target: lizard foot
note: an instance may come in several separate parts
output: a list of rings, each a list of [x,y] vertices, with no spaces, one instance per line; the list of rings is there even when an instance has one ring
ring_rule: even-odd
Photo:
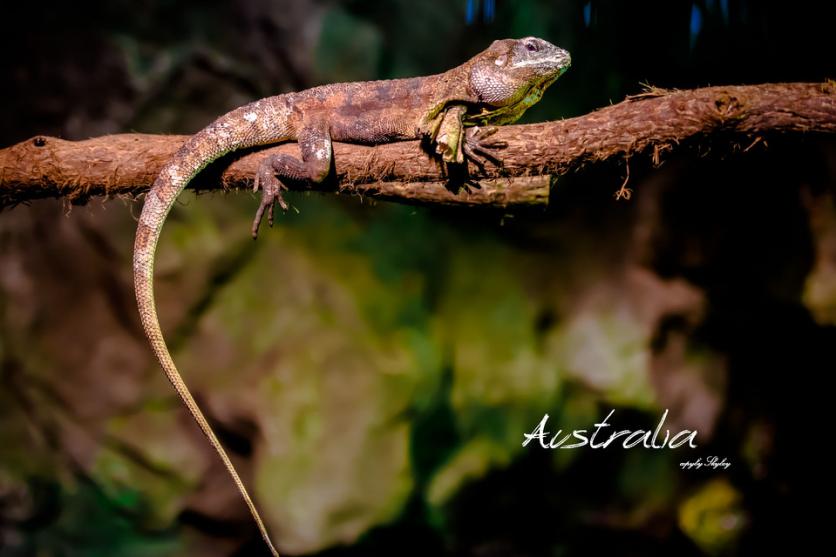
[[[272,228],[274,220],[274,209],[276,202],[285,212],[289,208],[287,202],[283,199],[282,191],[287,189],[276,176],[271,162],[268,160],[261,163],[256,174],[253,191],[258,191],[259,187],[262,189],[262,198],[252,223],[251,231],[253,239],[257,239],[259,227],[264,215],[265,210],[267,210],[268,216],[268,224]]]
[[[498,167],[502,167],[502,161],[494,151],[508,147],[506,141],[486,140],[499,130],[495,127],[488,127],[482,128],[476,126],[466,129],[465,139],[462,148],[465,155],[477,165],[483,172],[488,161]]]

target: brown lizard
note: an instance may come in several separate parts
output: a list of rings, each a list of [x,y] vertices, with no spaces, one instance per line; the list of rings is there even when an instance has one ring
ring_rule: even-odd
[[[251,226],[254,239],[266,209],[271,226],[275,202],[286,210],[281,179],[321,182],[330,174],[333,141],[372,144],[414,139],[426,140],[446,163],[463,163],[466,157],[481,166],[488,160],[499,162],[491,151],[504,145],[485,141],[495,129],[479,127],[514,122],[541,97],[546,88],[570,67],[569,53],[539,38],[495,40],[488,48],[458,67],[437,75],[382,81],[332,84],[258,100],[227,113],[190,138],[163,167],[146,198],[137,229],[133,263],[136,295],[143,328],[158,360],[181,399],[222,460],[246,504],[273,556],[278,556],[261,517],[231,461],[184,382],[169,353],[157,318],[153,289],[154,254],[162,226],[176,198],[195,175],[209,163],[230,152],[244,148],[296,140],[300,146],[301,160],[285,154],[271,156],[262,162],[255,177],[255,189],[262,188],[262,200]]]

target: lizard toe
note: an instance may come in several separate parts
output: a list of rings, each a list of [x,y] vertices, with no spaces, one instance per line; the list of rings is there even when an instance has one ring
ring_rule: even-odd
[[[507,142],[494,140],[488,141],[486,140],[497,132],[497,128],[493,127],[482,128],[476,127],[467,129],[463,146],[464,154],[478,166],[483,172],[488,161],[498,167],[502,167],[502,162],[496,151],[507,147]]]
[[[255,183],[256,188],[260,187],[262,191],[261,201],[255,215],[252,223],[251,232],[253,239],[257,239],[258,231],[266,210],[267,213],[268,226],[272,227],[274,222],[274,208],[277,202],[283,211],[287,211],[289,207],[282,194],[286,188],[282,182],[276,177],[272,168],[269,164],[262,164],[257,172]]]

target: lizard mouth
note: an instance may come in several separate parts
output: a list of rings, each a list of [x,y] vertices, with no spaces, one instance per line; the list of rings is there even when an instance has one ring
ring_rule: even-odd
[[[567,71],[571,67],[572,62],[570,54],[566,51],[561,51],[559,54],[552,58],[548,59],[549,66],[555,74],[555,79]]]
[[[511,65],[512,68],[517,68],[535,66],[540,66],[556,72],[560,75],[566,71],[571,65],[571,57],[568,51],[560,49],[552,56],[522,60]]]

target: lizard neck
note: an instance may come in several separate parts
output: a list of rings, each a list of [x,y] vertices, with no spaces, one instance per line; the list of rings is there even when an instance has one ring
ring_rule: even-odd
[[[475,105],[479,103],[478,97],[472,90],[469,79],[470,69],[470,63],[452,69],[440,74],[424,78],[423,96],[426,100],[426,111],[423,116],[421,126],[426,134],[433,126],[433,122],[436,122],[445,110],[454,105]]]

